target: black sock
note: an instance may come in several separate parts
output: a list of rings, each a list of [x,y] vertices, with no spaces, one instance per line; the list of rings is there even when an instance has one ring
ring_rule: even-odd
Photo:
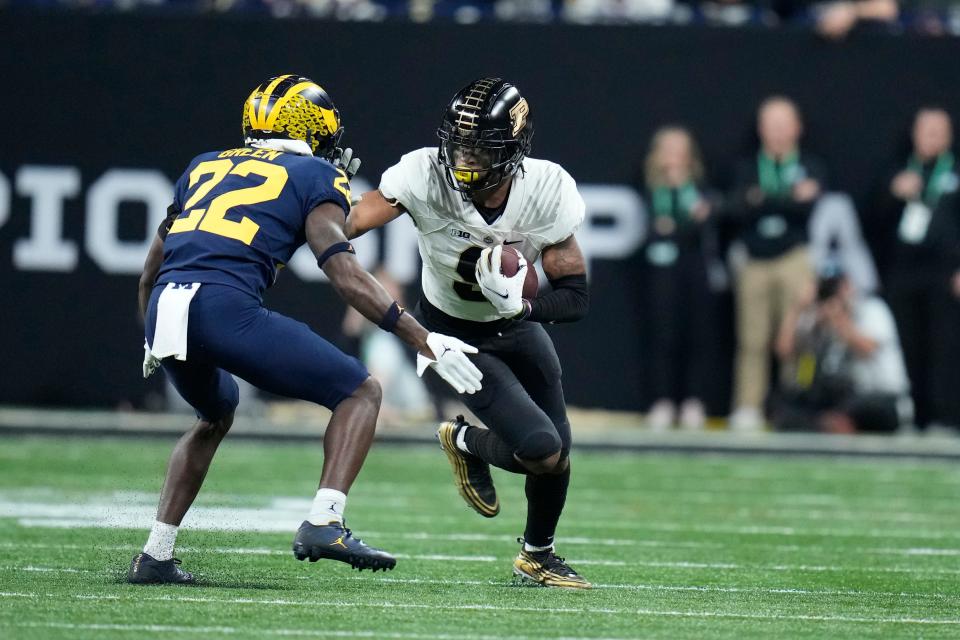
[[[528,505],[527,521],[524,536],[525,542],[533,546],[544,547],[553,545],[556,528],[566,500],[566,496],[570,478],[570,468],[568,463],[566,470],[560,474],[528,475],[526,481],[525,489]]]
[[[513,448],[508,445],[498,436],[488,429],[473,427],[466,430],[464,440],[470,453],[478,457],[489,464],[514,473],[526,473],[526,469],[514,458]]]

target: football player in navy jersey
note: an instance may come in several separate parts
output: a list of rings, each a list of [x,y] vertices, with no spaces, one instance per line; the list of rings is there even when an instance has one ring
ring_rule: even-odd
[[[418,373],[430,367],[461,393],[473,393],[480,389],[481,372],[465,356],[477,350],[452,337],[426,331],[360,266],[343,230],[351,202],[349,181],[360,162],[337,146],[343,130],[338,112],[324,90],[307,78],[284,74],[270,79],[252,91],[243,108],[244,147],[201,154],[192,160],[175,187],[174,202],[149,251],[140,283],[139,300],[145,323],[145,377],[161,366],[178,392],[196,411],[199,421],[178,441],[170,459],[154,526],[145,547],[131,562],[127,580],[134,583],[187,583],[195,580],[172,555],[177,529],[198,492],[218,446],[230,428],[239,396],[232,373],[271,393],[317,402],[333,411],[324,439],[324,462],[318,490],[310,512],[296,534],[292,549],[297,560],[333,558],[359,569],[391,569],[396,561],[390,554],[362,543],[342,522],[346,496],[371,445],[381,398],[380,387],[358,360],[344,354],[305,325],[263,307],[262,292],[274,282],[278,270],[305,241],[340,296],[363,315],[418,349]]]

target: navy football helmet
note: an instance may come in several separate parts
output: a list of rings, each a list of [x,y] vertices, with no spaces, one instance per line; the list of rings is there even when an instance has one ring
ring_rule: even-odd
[[[289,74],[272,77],[254,89],[244,104],[242,126],[245,140],[269,138],[281,138],[305,142],[314,155],[332,160],[343,131],[339,113],[326,91],[308,78]]]

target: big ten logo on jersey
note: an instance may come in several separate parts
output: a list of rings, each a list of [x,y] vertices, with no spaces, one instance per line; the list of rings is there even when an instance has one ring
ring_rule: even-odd
[[[454,228],[450,229],[450,235],[456,238],[467,240],[471,239],[471,234],[466,231]]]
[[[79,168],[71,166],[22,165],[12,173],[12,179],[0,172],[0,247],[12,242],[12,251],[6,253],[16,271],[73,272],[79,268],[80,246],[104,273],[122,275],[140,275],[146,254],[173,198],[173,184],[164,172],[154,169],[110,168],[85,185]],[[584,184],[578,186],[586,204],[586,220],[576,235],[586,259],[623,259],[632,254],[643,240],[646,227],[646,209],[636,192],[626,185]],[[406,285],[419,278],[418,233],[407,215],[386,226],[353,240],[361,264],[368,269],[381,265],[399,282]],[[309,248],[304,245],[295,254],[287,266],[297,277],[307,281],[325,281]],[[358,175],[350,181],[354,192],[363,193],[375,187]],[[136,232],[121,233],[121,226],[125,230],[136,228]]]

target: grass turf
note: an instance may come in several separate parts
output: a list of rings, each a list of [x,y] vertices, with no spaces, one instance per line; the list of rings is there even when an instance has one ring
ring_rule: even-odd
[[[320,447],[228,441],[222,446],[196,506],[178,540],[178,554],[202,582],[194,587],[124,585],[126,565],[145,539],[171,445],[170,441],[6,438],[0,448],[0,638],[280,637],[369,638],[771,638],[953,638],[960,635],[960,512],[955,506],[960,473],[952,464],[859,459],[613,454],[576,454],[567,508],[558,533],[558,552],[598,587],[588,592],[515,587],[510,572],[525,514],[522,478],[495,471],[503,512],[489,521],[468,510],[456,493],[444,455],[436,448],[375,447],[347,503],[348,523],[368,542],[399,554],[398,569],[389,573],[357,573],[339,562],[297,563],[289,552],[294,528],[310,503],[321,461]],[[290,519],[289,527],[269,524],[276,519]]]

